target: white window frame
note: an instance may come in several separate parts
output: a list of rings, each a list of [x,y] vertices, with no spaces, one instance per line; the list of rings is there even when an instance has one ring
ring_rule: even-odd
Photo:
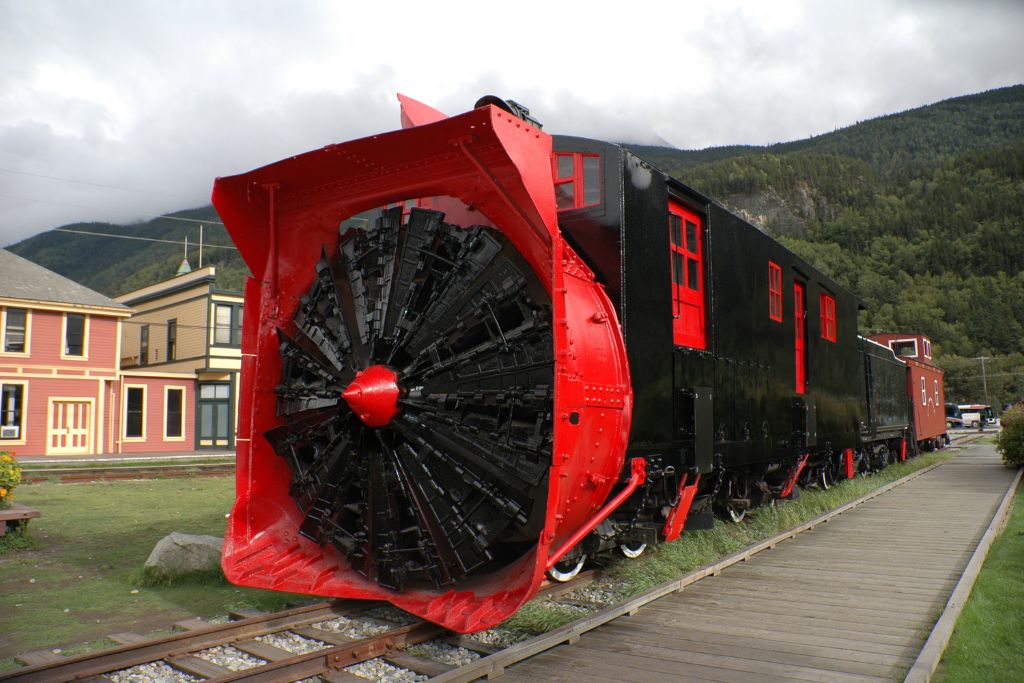
[[[924,357],[931,359],[931,344],[930,340],[925,339],[923,340],[924,352]]]
[[[187,387],[184,385],[164,385],[164,392],[163,417],[163,440],[167,442],[184,442],[186,439],[185,426],[186,422],[185,417],[186,409]],[[180,436],[168,436],[167,431],[168,403],[169,393],[173,390],[181,390],[181,413]]]
[[[939,396],[939,384],[937,379],[934,379],[934,398],[936,406],[940,405]]]
[[[59,342],[60,358],[69,360],[84,361],[89,359],[89,348],[90,314],[72,312],[64,312],[62,316],[62,327]],[[84,319],[83,328],[83,332],[82,355],[70,355],[65,353],[66,347],[67,323],[68,315],[82,315]]]
[[[22,389],[22,397],[21,418],[19,426],[19,439],[6,439],[0,440],[0,451],[10,446],[22,446],[27,444],[27,437],[26,435],[28,423],[27,416],[28,412],[29,392],[29,383],[26,381],[14,381],[7,379],[0,381],[0,386],[5,385],[20,385]],[[0,406],[1,411],[3,406]]]
[[[917,358],[919,353],[918,344],[918,340],[915,338],[906,338],[904,339],[894,339],[889,342],[889,346],[893,353],[898,356],[903,355],[915,358]],[[896,350],[897,346],[907,342],[912,342],[914,346],[914,351],[913,355],[907,354],[899,354]]]
[[[921,386],[922,406],[927,406],[927,397],[926,380],[923,376],[920,378]]]
[[[28,357],[30,354],[30,341],[32,310],[26,307],[16,306],[4,306],[0,315],[0,355],[11,357]],[[15,308],[26,311],[25,324],[25,337],[24,346],[25,350],[22,352],[10,352],[6,351],[7,324],[7,314],[8,308]]]
[[[148,399],[147,392],[148,387],[144,384],[123,384],[122,407],[122,423],[121,434],[123,441],[133,443],[146,441],[147,435],[147,403]],[[130,389],[142,389],[142,418],[141,422],[142,432],[142,436],[127,436],[127,429],[128,396]]]

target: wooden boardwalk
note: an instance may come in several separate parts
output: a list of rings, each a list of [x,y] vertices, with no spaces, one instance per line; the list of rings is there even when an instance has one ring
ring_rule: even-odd
[[[854,682],[901,680],[917,656],[1016,473],[1002,465],[992,446],[972,446],[946,463],[822,525],[699,582],[585,634],[575,644],[561,646],[507,669],[502,681],[570,681],[574,683],[613,681],[823,681]]]

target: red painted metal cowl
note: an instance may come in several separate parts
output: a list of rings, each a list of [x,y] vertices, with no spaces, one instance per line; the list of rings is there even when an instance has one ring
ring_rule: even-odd
[[[382,427],[388,424],[398,411],[399,390],[396,373],[382,365],[374,365],[363,371],[357,372],[354,380],[342,393],[342,397],[363,423],[370,427]]]
[[[333,145],[237,176],[217,179],[212,200],[253,275],[246,283],[238,430],[236,498],[225,539],[223,565],[228,580],[242,585],[323,596],[381,600],[462,633],[487,628],[507,618],[535,594],[556,551],[603,509],[622,473],[633,405],[628,365],[615,308],[590,270],[562,239],[557,220],[549,135],[490,105],[451,118],[405,98],[402,111],[406,129]],[[293,460],[320,451],[336,455],[322,474],[349,466],[368,475],[366,500],[293,500]],[[405,547],[436,547],[442,565],[410,567],[424,577],[436,570],[436,586],[382,574],[405,560],[385,558],[390,539],[364,539],[389,522],[387,511],[412,521],[392,527],[397,535],[414,529],[425,540]],[[507,494],[516,533],[506,541],[489,517],[469,518],[472,506],[439,507],[454,486],[470,493],[504,488],[526,468],[536,472],[536,482]],[[378,207],[403,205],[409,199],[443,217],[443,225],[414,230],[406,226],[425,215],[403,216],[394,231],[345,227],[349,218]],[[533,405],[545,440],[504,449],[495,461],[487,439],[501,438],[506,430],[490,427],[520,422],[525,408]],[[543,339],[543,381],[514,382],[511,391],[488,384],[510,362],[528,365]],[[503,254],[508,270],[492,265],[459,294],[452,288],[491,252]],[[467,516],[463,537],[437,532],[435,521]],[[490,557],[473,567],[460,566],[467,549],[487,546]],[[310,532],[346,525],[358,532],[339,541]],[[352,251],[364,248],[391,261],[366,259],[353,266]],[[331,297],[340,297],[340,317],[316,307]],[[489,344],[495,363],[476,363],[473,355]],[[335,341],[303,333],[311,319]],[[434,279],[417,276],[423,261],[437,263]],[[416,299],[400,288],[431,285],[435,288]],[[532,324],[544,334],[531,340],[515,336]],[[526,314],[507,327],[506,314],[517,306]],[[350,520],[376,504],[375,520]],[[433,468],[429,486],[416,487],[423,470]],[[527,452],[540,455],[523,466],[512,461]],[[441,308],[463,306],[459,322]],[[407,309],[441,305],[410,318]],[[412,329],[430,317],[434,332]],[[466,337],[464,329],[480,330],[480,337]],[[424,240],[408,247],[409,236]],[[353,301],[363,313],[351,315]]]

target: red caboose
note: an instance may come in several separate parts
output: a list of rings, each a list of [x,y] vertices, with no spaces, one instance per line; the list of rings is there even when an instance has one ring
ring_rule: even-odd
[[[874,341],[887,346],[893,350],[894,354],[907,363],[907,390],[913,410],[913,421],[915,437],[918,447],[927,450],[945,445],[948,441],[945,418],[943,372],[932,360],[931,340],[923,335],[880,334],[869,337]]]

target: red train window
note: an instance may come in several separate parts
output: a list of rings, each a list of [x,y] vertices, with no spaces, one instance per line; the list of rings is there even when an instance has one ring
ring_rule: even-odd
[[[781,322],[783,320],[782,307],[782,272],[781,267],[773,262],[768,262],[769,269],[768,273],[769,279],[769,309],[770,319]]]
[[[703,283],[703,256],[701,223],[698,215],[671,201],[669,207],[670,248],[671,252],[671,274],[673,309],[673,335],[675,344],[700,349],[706,349],[705,322],[705,303]]]
[[[560,211],[598,205],[601,199],[600,170],[600,156],[595,154],[558,152],[553,155],[553,170],[557,207]]]
[[[827,340],[833,342],[837,340],[836,329],[835,306],[835,299],[830,295],[822,293],[819,297],[819,302],[821,326],[821,336]]]

